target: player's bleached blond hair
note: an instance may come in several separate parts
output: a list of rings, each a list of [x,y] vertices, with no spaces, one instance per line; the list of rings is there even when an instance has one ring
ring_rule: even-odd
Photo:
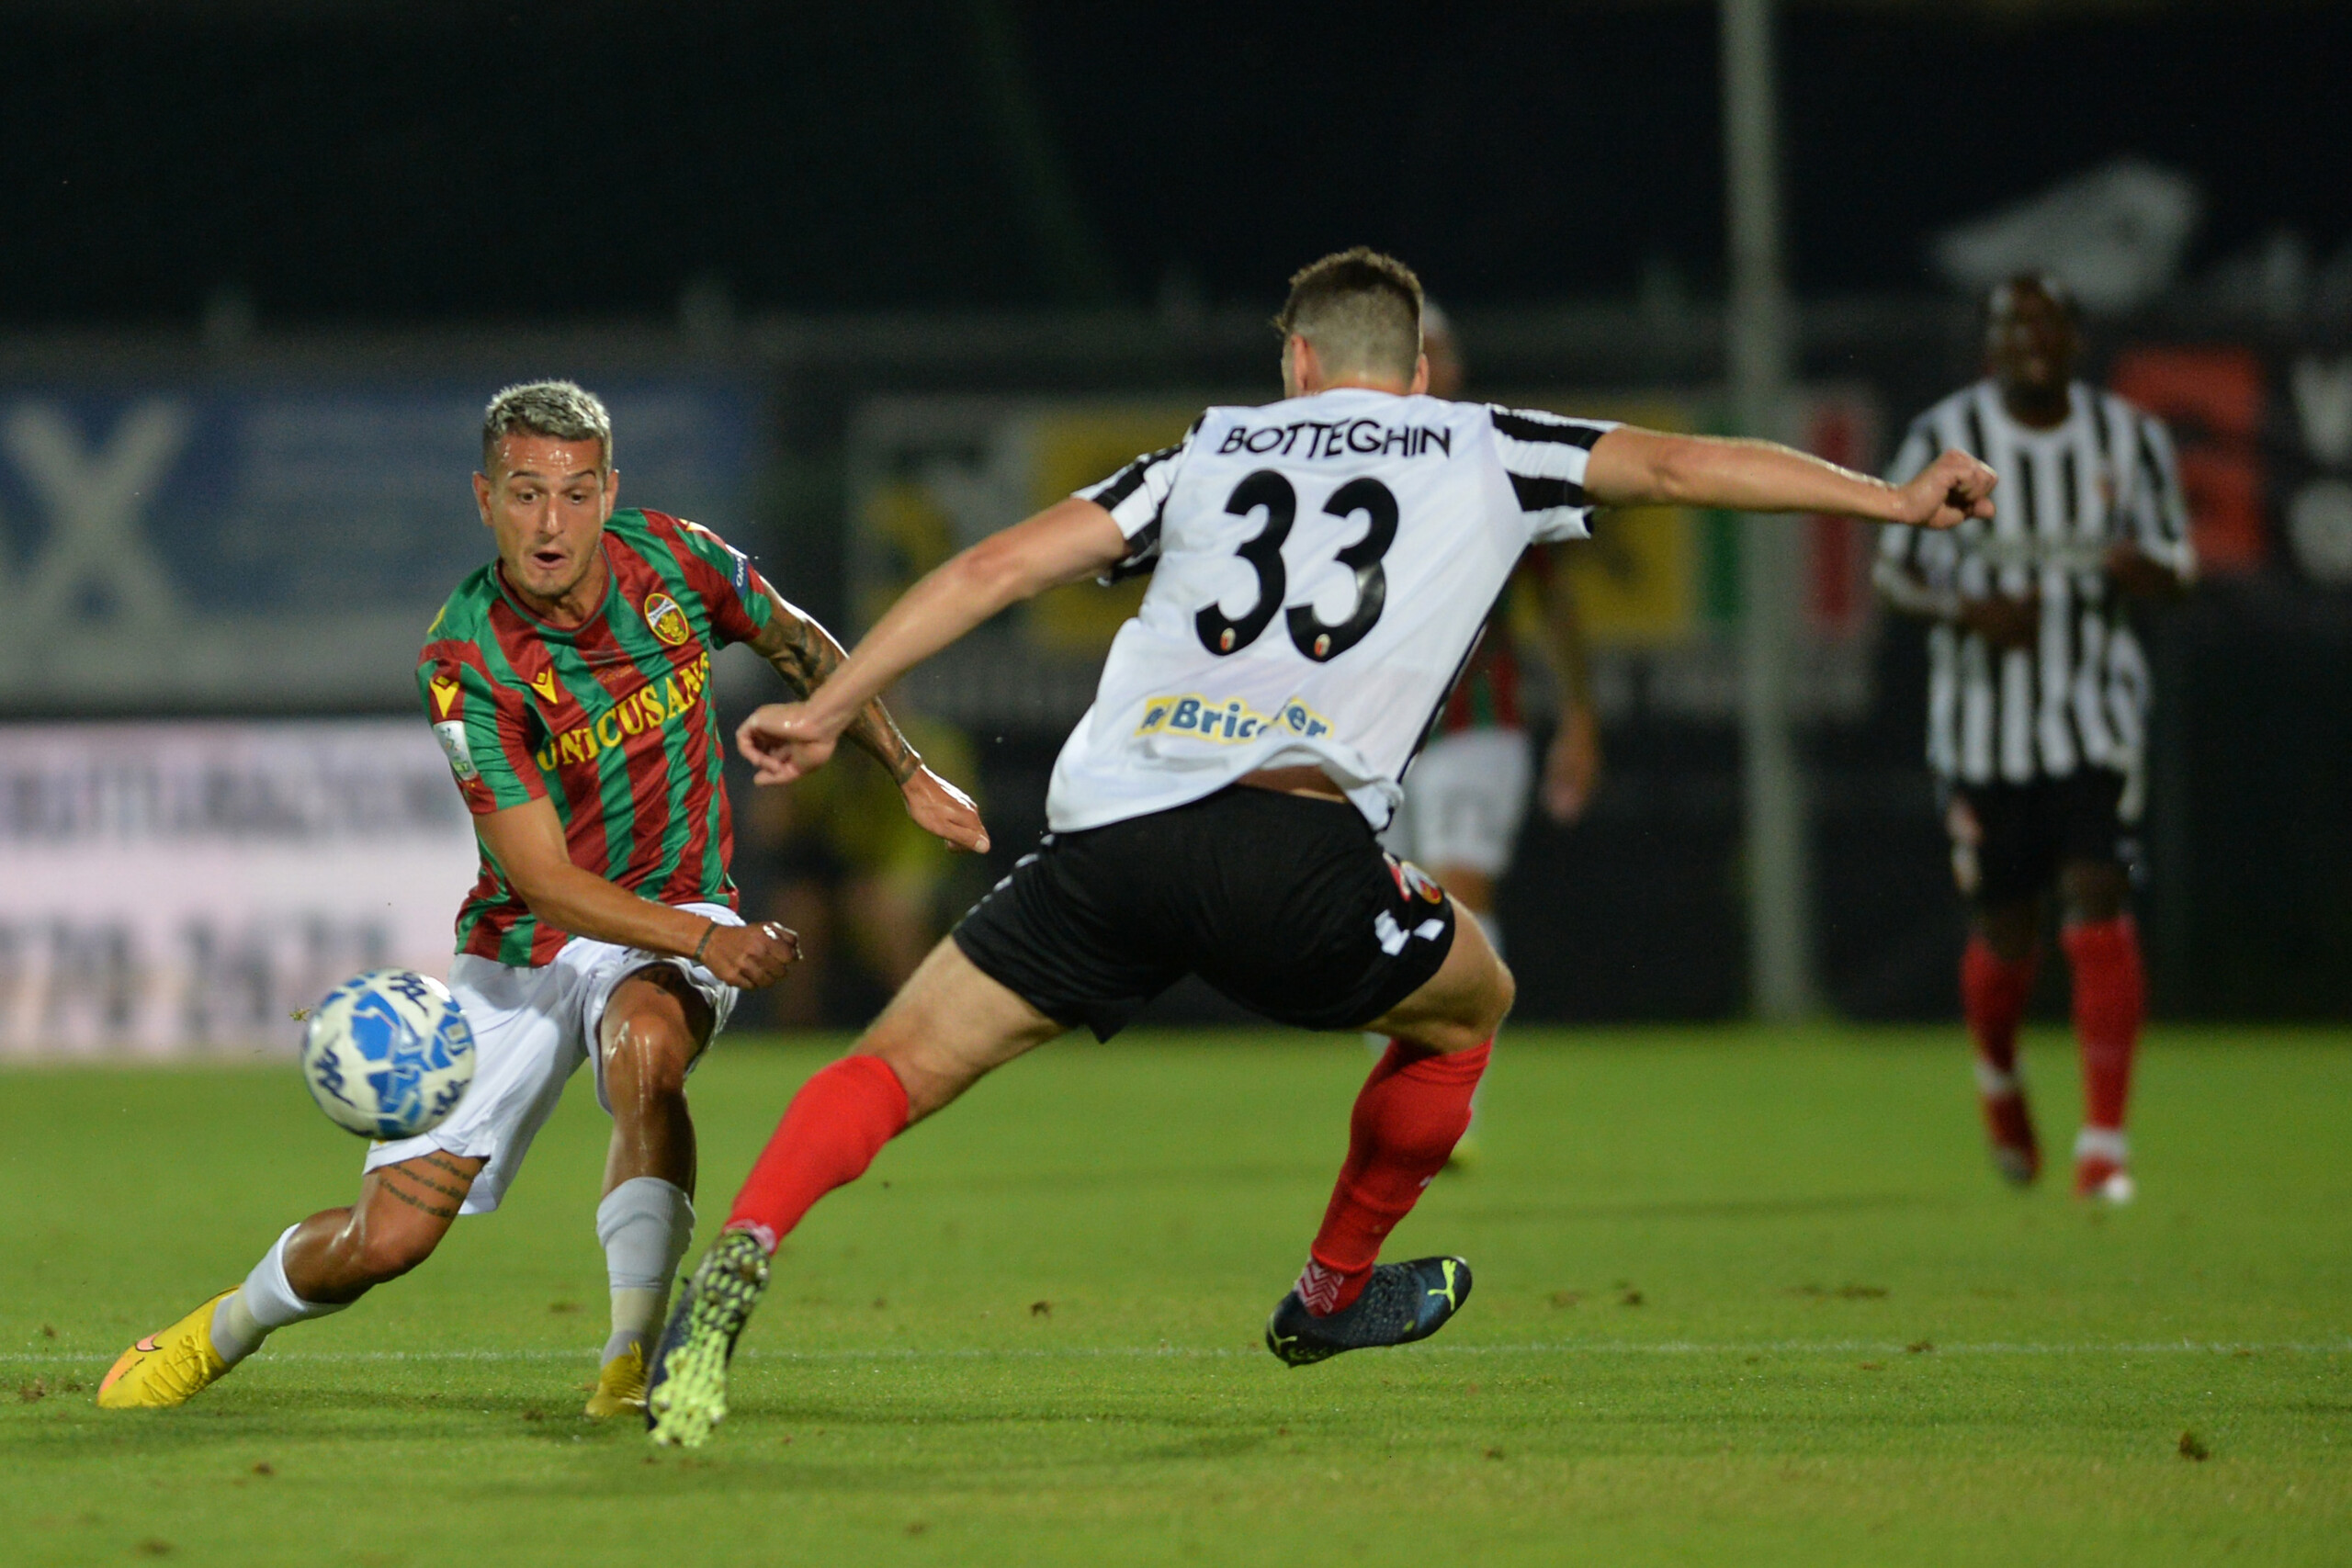
[[[1272,324],[1286,336],[1296,333],[1313,346],[1327,376],[1359,374],[1412,376],[1420,353],[1424,296],[1419,277],[1403,262],[1363,245],[1322,257],[1293,276],[1287,302]]]
[[[501,438],[520,432],[564,441],[597,440],[600,444],[603,468],[609,472],[613,459],[613,435],[609,413],[599,399],[571,380],[552,379],[507,386],[493,396],[485,410],[481,433],[484,473],[494,472]]]

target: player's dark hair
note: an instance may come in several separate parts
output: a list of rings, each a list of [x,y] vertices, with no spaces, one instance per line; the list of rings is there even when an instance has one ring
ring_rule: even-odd
[[[1292,276],[1288,299],[1272,323],[1286,338],[1295,333],[1314,346],[1327,374],[1371,373],[1411,378],[1421,351],[1422,288],[1416,274],[1402,262],[1363,245],[1322,257]]]
[[[494,473],[499,442],[507,435],[520,432],[568,442],[595,439],[601,446],[603,469],[612,468],[613,437],[610,417],[601,400],[571,381],[554,379],[509,386],[497,393],[486,407],[481,432],[484,474]]]
[[[2018,291],[2029,288],[2048,298],[2068,321],[2078,325],[2080,321],[2080,306],[2072,289],[2052,274],[2037,271],[2023,271],[2009,276],[1989,288],[1983,298],[1981,313],[1984,324],[1989,326],[1993,320],[2006,310]]]

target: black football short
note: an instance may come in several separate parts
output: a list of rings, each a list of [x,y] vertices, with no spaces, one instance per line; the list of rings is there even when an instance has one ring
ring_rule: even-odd
[[[1424,874],[1385,854],[1366,821],[1352,806],[1236,786],[1190,805],[1083,831],[1050,835],[964,918],[953,936],[974,964],[1057,1021],[1109,1039],[1151,999],[1190,972],[1243,1007],[1278,1021],[1319,1031],[1359,1027],[1378,1018],[1426,983],[1442,965],[1454,937],[1453,906]]]
[[[1999,906],[2034,898],[2054,885],[2061,866],[2072,862],[2128,865],[2136,854],[2131,834],[2119,811],[2126,780],[2119,771],[2086,765],[2062,778],[2039,778],[2025,784],[1954,784],[1950,790],[1945,822],[1951,840],[1955,879],[1962,894],[1979,906]]]

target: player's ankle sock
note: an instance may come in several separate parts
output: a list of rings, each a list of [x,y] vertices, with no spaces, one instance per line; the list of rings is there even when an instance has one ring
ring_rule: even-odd
[[[1351,1305],[1370,1277],[1382,1244],[1443,1165],[1469,1122],[1472,1097],[1490,1056],[1491,1042],[1471,1050],[1444,1055],[1393,1043],[1359,1093],[1351,1114],[1350,1151],[1296,1289],[1309,1311],[1322,1316]]]
[[[1978,1081],[1988,1096],[2015,1090],[2017,1037],[2029,1003],[2038,967],[2033,958],[2012,962],[2002,959],[1981,936],[1971,936],[1961,962],[1963,1010],[1980,1066]]]
[[[243,1285],[222,1300],[214,1312],[209,1332],[215,1350],[232,1366],[252,1353],[270,1332],[292,1323],[342,1312],[350,1303],[315,1303],[297,1295],[288,1282],[284,1265],[284,1250],[300,1224],[288,1228],[249,1274]]]
[[[634,1346],[642,1350],[658,1330],[674,1274],[691,1239],[695,1214],[689,1196],[675,1184],[656,1177],[638,1177],[620,1182],[601,1201],[596,1216],[597,1236],[606,1257],[611,1300],[611,1332],[602,1356],[607,1362]]]
[[[2073,1017],[2079,1047],[2085,1094],[2085,1123],[2094,1129],[2119,1131],[2123,1127],[2132,1066],[2145,1008],[2145,978],[2135,923],[2128,914],[2107,920],[2075,925],[2061,939],[2073,971]]]
[[[842,1058],[811,1077],[794,1098],[738,1194],[724,1229],[752,1233],[770,1253],[820,1197],[862,1175],[881,1147],[907,1125],[910,1110],[908,1094],[892,1069],[876,1056],[861,1055]]]

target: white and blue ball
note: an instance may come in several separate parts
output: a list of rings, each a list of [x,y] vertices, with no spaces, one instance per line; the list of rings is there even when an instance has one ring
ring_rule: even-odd
[[[471,1031],[448,987],[435,978],[402,969],[381,969],[356,976],[329,993],[311,1015],[300,1058],[311,1094],[331,1120],[354,1134],[379,1140],[396,1140],[424,1133],[445,1120],[466,1093],[475,1073],[476,1053]]]

